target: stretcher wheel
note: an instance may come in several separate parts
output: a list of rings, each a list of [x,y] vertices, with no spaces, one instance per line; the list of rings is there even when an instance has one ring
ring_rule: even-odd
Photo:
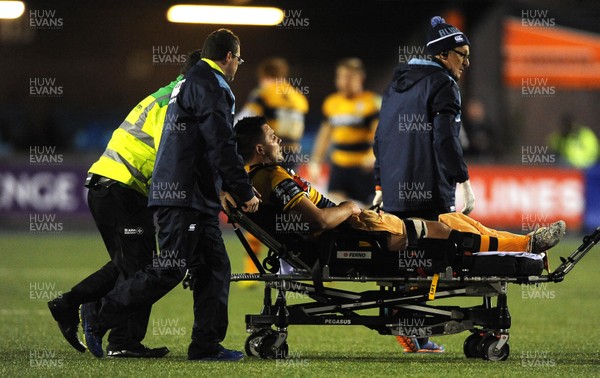
[[[260,357],[267,359],[284,359],[288,357],[289,351],[287,342],[284,342],[277,350],[272,350],[272,347],[278,338],[276,334],[270,333],[261,340],[259,348]]]
[[[509,345],[507,342],[501,349],[495,349],[499,341],[497,337],[492,336],[484,338],[481,346],[483,354],[483,359],[493,361],[504,361],[508,358],[510,351]]]
[[[463,349],[464,353],[467,358],[483,358],[483,353],[480,347],[482,340],[482,336],[477,332],[472,334],[466,338],[463,345]]]
[[[269,332],[269,329],[262,329],[252,334],[246,339],[245,346],[245,351],[247,356],[260,357],[260,346],[263,339]]]

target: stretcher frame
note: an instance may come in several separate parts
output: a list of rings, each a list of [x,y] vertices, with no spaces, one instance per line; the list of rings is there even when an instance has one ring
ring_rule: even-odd
[[[259,274],[232,274],[231,281],[259,281],[265,283],[262,310],[257,314],[247,314],[245,318],[247,331],[251,335],[246,339],[245,347],[246,355],[270,359],[283,359],[288,357],[289,348],[287,343],[288,327],[292,325],[361,325],[385,335],[425,337],[454,334],[469,330],[471,334],[465,339],[463,350],[466,357],[497,361],[506,360],[510,353],[508,341],[511,318],[507,302],[507,284],[526,284],[530,285],[561,282],[574,267],[600,240],[600,226],[591,234],[584,237],[581,245],[566,258],[561,257],[561,264],[554,270],[546,274],[527,276],[473,276],[457,275],[449,265],[444,272],[428,276],[384,277],[373,277],[365,275],[341,276],[330,275],[330,266],[316,263],[312,267],[305,264],[293,250],[280,243],[238,209],[231,209],[229,220],[248,255],[257,267]],[[355,292],[322,286],[324,282],[375,282],[380,289]],[[433,300],[454,297],[482,297],[481,305],[468,307],[452,306],[433,306]],[[263,243],[269,250],[268,257],[261,263],[254,254],[241,229],[245,229]],[[286,292],[298,293],[313,300],[302,303],[287,305]],[[278,274],[267,271],[277,271],[278,259],[283,259],[295,268],[292,274]],[[378,315],[357,314],[357,310],[378,309]],[[273,303],[273,289],[278,293]]]

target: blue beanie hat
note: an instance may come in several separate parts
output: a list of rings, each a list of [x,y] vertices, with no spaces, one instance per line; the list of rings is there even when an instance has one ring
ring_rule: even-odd
[[[431,19],[431,27],[428,31],[426,49],[428,54],[435,55],[445,51],[448,51],[456,47],[466,45],[471,45],[465,34],[455,27],[446,23],[444,19],[440,16],[436,16]]]

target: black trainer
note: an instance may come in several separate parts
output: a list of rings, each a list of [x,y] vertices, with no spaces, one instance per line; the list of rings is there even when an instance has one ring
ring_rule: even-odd
[[[79,320],[77,307],[68,306],[62,298],[57,298],[48,302],[48,307],[53,317],[56,321],[63,336],[73,348],[80,352],[86,352],[86,347],[80,340],[77,333],[78,331]]]
[[[103,334],[99,330],[98,318],[96,310],[96,302],[91,302],[81,305],[80,310],[81,321],[84,333],[85,342],[88,350],[96,357],[99,358],[103,357],[102,340]]]
[[[107,348],[107,357],[124,358],[162,358],[170,352],[167,347],[153,348],[148,348],[142,345],[141,347],[132,349],[111,349]]]

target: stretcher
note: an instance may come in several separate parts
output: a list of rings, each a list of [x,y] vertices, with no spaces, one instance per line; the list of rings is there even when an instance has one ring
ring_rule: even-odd
[[[566,258],[561,257],[561,264],[551,272],[544,256],[521,253],[468,253],[446,240],[423,239],[411,244],[405,251],[386,251],[386,232],[354,231],[350,232],[337,230],[327,231],[317,238],[310,239],[299,235],[298,240],[283,244],[264,230],[238,209],[233,209],[228,217],[244,248],[258,269],[256,274],[232,274],[231,281],[260,281],[265,283],[262,308],[258,314],[247,314],[245,318],[248,337],[245,344],[246,355],[270,359],[285,359],[289,351],[287,340],[289,325],[331,325],[342,326],[361,325],[385,335],[397,335],[411,337],[424,337],[454,334],[467,331],[471,334],[464,341],[464,353],[466,357],[497,361],[506,360],[510,354],[509,333],[511,318],[507,302],[507,285],[512,284],[531,285],[561,282],[574,267],[600,240],[600,227],[584,238],[582,244]],[[375,282],[379,289],[358,292],[323,286],[323,282]],[[481,297],[481,304],[469,307],[434,305],[436,300],[453,297]],[[262,262],[258,260],[244,236],[242,230],[246,230],[262,242],[270,251]],[[285,293],[297,293],[308,301],[289,305]],[[357,312],[372,309],[368,315]]]

